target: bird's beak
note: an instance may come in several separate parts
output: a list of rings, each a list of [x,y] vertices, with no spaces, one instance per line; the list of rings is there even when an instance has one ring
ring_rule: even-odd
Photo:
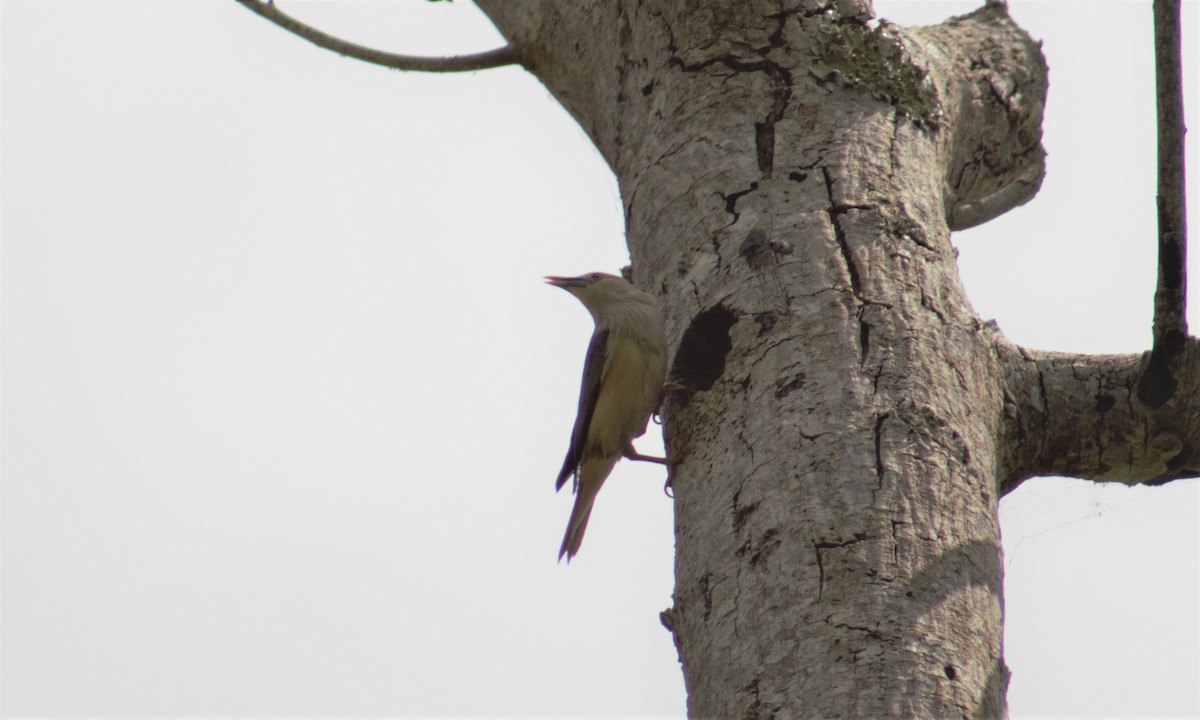
[[[544,278],[546,283],[562,289],[567,289],[575,287],[582,287],[585,283],[578,278],[573,277],[547,276]]]

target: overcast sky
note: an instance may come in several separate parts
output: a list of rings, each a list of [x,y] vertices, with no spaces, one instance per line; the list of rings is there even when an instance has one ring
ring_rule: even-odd
[[[657,619],[672,595],[673,525],[660,467],[622,463],[601,493],[581,554],[570,566],[554,562],[572,498],[552,491],[570,431],[590,319],[571,297],[540,282],[543,275],[616,270],[628,262],[614,180],[582,132],[532,77],[514,68],[452,76],[401,74],[338,57],[286,34],[228,0],[1,0],[0,176],[3,252],[3,483],[0,498],[0,709],[7,715],[684,715],[684,693],[673,644]],[[1052,75],[1045,131],[1049,175],[1034,202],[982,227],[953,237],[974,309],[1024,346],[1091,353],[1136,353],[1148,348],[1155,267],[1153,91],[1150,3],[1012,1],[1014,18],[1043,43]],[[1199,715],[1200,631],[1196,481],[1147,490],[1040,478],[1003,501],[1010,704],[1014,718]],[[336,35],[400,53],[451,54],[493,48],[501,39],[469,2],[279,0],[282,7]],[[976,3],[876,1],[879,14],[905,24],[937,22]],[[1185,49],[1191,121],[1196,126],[1196,8],[1189,0]],[[1200,305],[1200,252],[1193,251],[1191,307]],[[1193,174],[1190,217],[1200,227]]]

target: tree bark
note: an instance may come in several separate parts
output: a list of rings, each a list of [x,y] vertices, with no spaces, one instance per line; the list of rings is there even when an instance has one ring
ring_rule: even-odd
[[[1167,404],[1156,406],[1138,396],[1147,378],[1156,372],[1153,354],[1110,356],[1091,356],[1020,349],[1001,342],[998,346],[1006,372],[1005,423],[999,479],[1003,494],[1015,488],[1022,480],[1039,475],[1053,475],[1132,484],[1160,485],[1173,480],[1200,476],[1200,407],[1195,400],[1200,397],[1200,350],[1194,337],[1184,342],[1177,371],[1181,379]]]
[[[683,662],[690,715],[698,717],[1004,717],[1008,673],[1002,655],[1003,590],[997,509],[999,496],[1034,474],[1053,473],[1124,482],[1158,482],[1200,474],[1196,344],[1189,339],[1164,388],[1149,357],[1064,356],[1018,349],[973,314],[958,277],[950,231],[982,223],[1032,198],[1045,171],[1040,126],[1048,76],[1038,45],[1013,24],[1000,2],[934,27],[908,30],[870,20],[868,3],[752,0],[704,5],[654,1],[554,3],[477,0],[533,72],[578,120],[611,166],[620,183],[635,282],[664,300],[674,355],[673,378],[691,388],[666,402],[664,427],[671,453],[683,459],[675,474],[677,560],[674,605],[662,614]]]

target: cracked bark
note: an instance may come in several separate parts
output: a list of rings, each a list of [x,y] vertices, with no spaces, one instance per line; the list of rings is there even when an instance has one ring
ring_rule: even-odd
[[[997,505],[1000,496],[1034,474],[1054,474],[1130,483],[1157,483],[1200,474],[1200,352],[1191,338],[1174,347],[1166,376],[1150,354],[1115,357],[1065,355],[1018,349],[973,314],[957,276],[950,232],[986,221],[1032,198],[1045,170],[1039,131],[1047,74],[1038,48],[997,3],[930,28],[866,27],[867,3],[750,1],[707,5],[638,1],[576,3],[569,12],[547,0],[477,0],[534,73],[578,120],[619,178],[635,281],[664,299],[675,358],[673,374],[694,391],[670,397],[663,410],[668,444],[687,453],[675,476],[677,557],[674,605],[661,614],[683,661],[690,715],[707,717],[1004,717],[1007,674],[1002,655],[1002,582]]]

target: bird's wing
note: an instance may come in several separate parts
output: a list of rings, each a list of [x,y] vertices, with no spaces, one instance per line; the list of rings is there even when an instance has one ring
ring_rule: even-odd
[[[607,347],[610,331],[598,329],[593,335],[589,344],[584,365],[577,415],[571,437],[570,445],[556,482],[556,490],[560,490],[568,477],[575,473],[582,459],[587,436],[601,387],[607,358]]]

